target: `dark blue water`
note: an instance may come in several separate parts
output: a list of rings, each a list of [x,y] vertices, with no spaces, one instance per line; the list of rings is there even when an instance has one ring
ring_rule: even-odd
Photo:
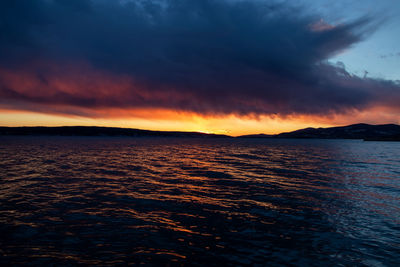
[[[104,266],[124,264],[209,266],[218,265],[253,265],[265,266],[298,265],[395,266],[400,264],[400,143],[347,140],[279,140],[123,138],[69,137],[0,137],[0,264],[15,265],[97,265]]]

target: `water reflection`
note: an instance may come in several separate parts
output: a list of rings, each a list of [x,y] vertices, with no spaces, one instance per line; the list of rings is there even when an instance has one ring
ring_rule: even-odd
[[[9,264],[108,265],[127,263],[194,265],[217,264],[244,265],[249,264],[272,265],[289,264],[302,265],[323,263],[350,265],[394,265],[398,263],[400,238],[399,220],[400,216],[400,144],[336,140],[236,140],[95,138],[63,137],[40,138],[24,137],[2,137],[0,144],[0,168],[2,172],[0,191],[1,262]]]

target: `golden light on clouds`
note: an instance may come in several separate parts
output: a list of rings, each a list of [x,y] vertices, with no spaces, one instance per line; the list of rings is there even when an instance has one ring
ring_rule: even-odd
[[[207,133],[225,134],[235,136],[247,134],[257,134],[261,133],[270,134],[275,134],[299,129],[309,127],[324,127],[339,126],[362,122],[374,124],[379,119],[380,123],[400,123],[400,119],[395,112],[381,108],[376,108],[361,112],[355,111],[350,114],[337,114],[322,116],[308,115],[297,115],[281,117],[277,116],[239,116],[235,115],[219,116],[206,116],[193,113],[159,109],[132,109],[128,110],[116,109],[110,109],[98,110],[89,117],[59,114],[53,114],[24,111],[17,111],[4,109],[0,111],[0,126],[97,126],[131,128],[151,130],[170,131],[193,131]]]

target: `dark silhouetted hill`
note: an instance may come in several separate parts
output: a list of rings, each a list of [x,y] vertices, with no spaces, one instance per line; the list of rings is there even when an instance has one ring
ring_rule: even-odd
[[[353,125],[337,127],[321,128],[307,128],[275,135],[246,135],[240,137],[251,138],[306,138],[310,139],[314,138],[325,139],[362,139],[368,141],[400,141],[400,125],[390,124],[379,125],[359,124],[353,124]]]
[[[135,129],[107,127],[77,126],[64,126],[60,127],[0,127],[0,135],[45,135],[68,136],[119,136],[142,137],[181,137],[208,138],[212,137],[215,138],[230,137],[226,135],[210,134],[195,132],[164,131],[156,131]]]
[[[276,135],[260,134],[252,134],[248,135],[244,135],[238,137],[240,138],[275,138],[276,136]]]
[[[230,136],[217,134],[209,134],[197,132],[161,131],[156,131],[135,129],[107,127],[81,126],[63,126],[61,127],[0,127],[0,135],[45,135],[68,136],[119,136],[142,137],[180,137],[203,138],[230,138]],[[314,138],[323,139],[362,139],[368,141],[400,141],[400,125],[390,124],[380,125],[358,124],[349,125],[349,126],[323,128],[307,128],[289,132],[274,135],[262,134],[247,135],[239,136],[239,138],[295,138],[310,139]]]

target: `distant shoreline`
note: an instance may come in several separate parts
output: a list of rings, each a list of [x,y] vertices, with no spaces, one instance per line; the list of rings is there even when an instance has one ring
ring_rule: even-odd
[[[305,139],[360,139],[366,141],[400,141],[400,125],[392,124],[377,125],[363,124],[352,124],[354,125],[324,128],[307,128],[294,131],[271,135],[263,134],[245,135],[234,137],[227,135],[196,132],[170,131],[156,131],[126,128],[108,127],[86,126],[70,126],[48,127],[42,126],[4,127],[0,127],[0,136],[10,135],[11,136],[109,136],[132,137],[173,137],[196,138],[239,138],[280,139],[284,138]]]
[[[0,127],[0,135],[31,136],[109,136],[142,137],[179,137],[202,138],[231,138],[230,136],[218,134],[212,134],[196,132],[165,131],[158,131],[135,129],[126,128],[108,127],[86,126],[63,126],[55,127],[35,126],[33,127],[27,126],[21,127]]]

